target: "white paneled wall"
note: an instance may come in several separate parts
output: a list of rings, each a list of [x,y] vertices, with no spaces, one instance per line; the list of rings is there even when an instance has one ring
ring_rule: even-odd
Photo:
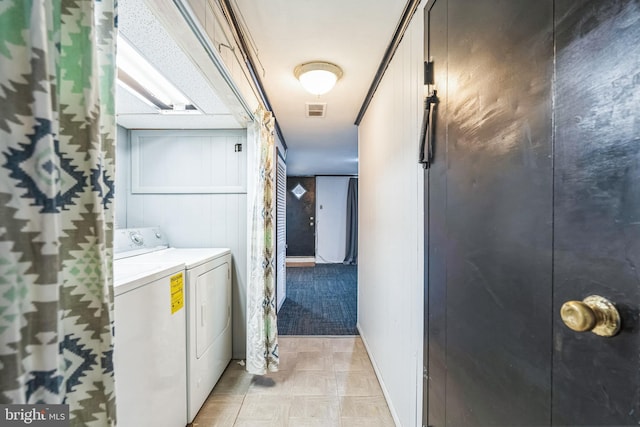
[[[233,358],[245,358],[247,242],[246,145],[246,130],[218,130],[196,131],[168,130],[164,131],[130,131],[131,140],[118,148],[117,166],[127,168],[117,176],[129,180],[125,185],[119,181],[117,189],[126,188],[125,194],[119,193],[117,203],[123,199],[126,207],[125,218],[115,219],[120,227],[160,226],[173,247],[229,247],[232,251],[234,272],[233,283]],[[243,146],[242,152],[235,152],[234,145],[240,142]],[[117,209],[119,217],[124,213]]]
[[[345,257],[346,241],[346,229],[347,195],[350,176],[316,176],[316,263],[342,263]]]
[[[423,41],[422,8],[416,13],[387,71],[359,128],[359,205],[358,326],[380,378],[386,396],[397,424],[404,427],[421,426],[422,375],[424,248],[423,169],[417,162],[423,96],[422,75]]]
[[[132,193],[141,194],[159,193],[164,194],[176,193],[181,194],[201,194],[246,193],[246,153],[246,131],[227,130],[205,131],[200,130],[180,131],[156,130],[139,130],[131,132],[131,159],[133,167],[131,173]]]

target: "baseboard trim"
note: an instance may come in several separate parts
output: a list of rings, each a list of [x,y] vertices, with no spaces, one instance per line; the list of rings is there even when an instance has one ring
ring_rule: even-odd
[[[314,267],[316,263],[315,257],[286,257],[286,267]]]
[[[396,427],[401,425],[396,411],[389,396],[389,393],[383,380],[378,367],[376,361],[371,352],[365,336],[363,334],[359,322],[357,322],[356,327],[359,333],[368,355],[373,367],[374,371],[382,390],[383,394],[388,406]]]

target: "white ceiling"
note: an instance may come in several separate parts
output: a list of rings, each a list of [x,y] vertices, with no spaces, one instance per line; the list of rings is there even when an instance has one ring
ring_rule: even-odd
[[[406,0],[272,0],[267,3],[250,0],[235,0],[238,13],[246,25],[256,46],[259,61],[264,70],[261,78],[288,147],[287,167],[289,175],[322,174],[357,174],[357,128],[354,124],[355,120],[405,6]],[[330,93],[317,97],[304,91],[293,74],[294,66],[314,60],[333,62],[341,67],[344,74]],[[305,118],[305,102],[327,102],[326,118]]]
[[[357,174],[357,128],[354,123],[405,6],[407,0],[272,0],[268,2],[257,2],[253,0],[232,0],[235,12],[249,34],[256,49],[256,62],[259,74],[288,148],[287,165],[289,175]],[[165,39],[168,35],[144,6],[144,0],[119,0],[119,22],[121,33],[146,56],[172,81],[189,95],[196,93],[202,97],[191,100],[208,115],[198,123],[191,118],[176,122],[177,127],[238,127],[238,121],[211,92],[211,88],[175,44]],[[292,74],[295,66],[313,60],[321,60],[335,63],[343,69],[344,75],[331,92],[319,97],[306,93]],[[121,96],[119,91],[119,123],[126,127],[145,127],[139,119],[143,117],[132,100]],[[305,118],[305,102],[327,102],[325,118]],[[168,126],[167,115],[160,119],[147,117],[149,127],[158,127],[158,122]],[[211,126],[218,120],[227,126]]]

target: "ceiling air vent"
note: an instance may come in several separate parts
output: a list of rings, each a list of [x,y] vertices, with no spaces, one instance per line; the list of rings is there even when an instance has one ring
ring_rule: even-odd
[[[326,109],[326,103],[306,103],[306,117],[325,117]]]

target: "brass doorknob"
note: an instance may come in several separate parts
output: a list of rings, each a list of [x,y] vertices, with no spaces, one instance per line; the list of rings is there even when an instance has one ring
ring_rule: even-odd
[[[566,326],[575,331],[580,332],[590,331],[597,335],[610,337],[616,335],[620,328],[620,315],[614,304],[605,298],[597,295],[587,296],[583,301],[569,301],[563,304],[560,311],[561,317]]]

